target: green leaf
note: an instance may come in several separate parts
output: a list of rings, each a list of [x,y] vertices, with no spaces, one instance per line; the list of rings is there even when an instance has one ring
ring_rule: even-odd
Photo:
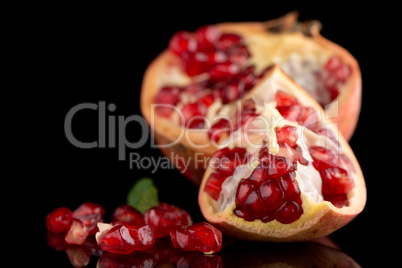
[[[143,213],[148,209],[155,206],[159,205],[158,195],[158,191],[156,187],[155,187],[151,178],[142,178],[135,183],[128,193],[127,198],[127,203]]]

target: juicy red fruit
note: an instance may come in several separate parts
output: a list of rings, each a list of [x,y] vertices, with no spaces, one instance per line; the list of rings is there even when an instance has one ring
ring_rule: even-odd
[[[155,235],[155,238],[166,236],[168,236],[170,232],[175,226],[179,226],[183,225],[186,226],[192,223],[191,217],[188,212],[175,206],[165,203],[161,203],[156,207],[154,207],[148,210],[144,213],[144,220],[146,224],[150,226]]]
[[[47,215],[46,220],[46,227],[48,231],[55,233],[60,233],[64,232],[68,228],[72,221],[72,211],[69,209],[65,207],[61,207],[54,210]]]
[[[251,221],[258,219],[264,222],[268,222],[276,219],[280,222],[286,224],[293,222],[300,218],[303,212],[302,207],[302,200],[300,196],[301,193],[295,177],[294,167],[290,160],[285,157],[270,155],[265,146],[260,152],[259,158],[260,163],[251,174],[249,178],[241,180],[237,189],[235,201],[236,207],[233,213],[247,221]]]
[[[133,207],[127,204],[123,204],[115,208],[114,212],[113,213],[113,222],[126,222],[135,223],[139,225],[144,224],[143,216],[142,213]]]
[[[195,38],[192,33],[185,31],[180,31],[176,33],[175,33],[170,40],[168,46],[170,50],[180,57],[185,53],[188,52],[192,52],[196,51],[197,47],[197,43]]]
[[[100,234],[97,239],[99,247],[104,250],[109,252],[123,254],[129,254],[135,251],[143,251],[149,249],[155,242],[154,234],[153,233],[148,225],[143,226],[138,228],[131,226],[117,225],[106,231]]]
[[[73,211],[73,218],[81,220],[88,230],[88,231],[90,235],[94,235],[98,231],[97,227],[97,223],[102,222],[103,222],[103,216],[105,213],[105,209],[101,205],[94,202],[86,202],[82,204],[79,207]]]
[[[66,232],[65,237],[65,241],[67,244],[71,244],[80,245],[84,244],[86,240],[89,235],[89,230],[86,226],[81,220],[73,218],[71,225],[69,227]]]
[[[221,251],[222,246],[222,232],[210,224],[205,222],[201,222],[190,226],[179,226],[173,229],[170,233],[171,240],[174,247],[179,248],[185,251],[199,251],[203,253],[208,254]]]

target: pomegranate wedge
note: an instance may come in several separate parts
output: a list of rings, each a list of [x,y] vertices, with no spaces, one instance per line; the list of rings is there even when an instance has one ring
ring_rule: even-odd
[[[309,240],[328,235],[348,223],[363,210],[366,200],[366,187],[361,169],[351,149],[334,124],[326,119],[327,115],[319,104],[282,72],[279,68],[275,66],[257,86],[245,96],[238,110],[233,111],[233,119],[237,116],[249,119],[246,123],[220,140],[220,149],[214,155],[204,176],[199,193],[199,204],[204,217],[211,223],[227,234],[241,239],[271,241],[298,241]],[[247,116],[251,112],[253,117]]]

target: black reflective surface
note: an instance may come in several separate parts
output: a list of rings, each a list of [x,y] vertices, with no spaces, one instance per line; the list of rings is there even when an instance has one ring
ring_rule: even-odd
[[[97,245],[93,237],[87,240],[85,244],[81,246],[67,245],[63,243],[62,235],[47,233],[47,242],[49,247],[58,252],[65,252],[65,255],[57,253],[58,263],[62,263],[69,264],[75,267],[83,267],[96,265],[101,268],[112,267],[209,267],[288,267],[361,267],[355,260],[340,249],[328,236],[315,241],[284,244],[267,243],[244,241],[238,241],[227,238],[222,250],[218,253],[207,255],[197,252],[188,252],[176,249],[172,245],[169,238],[161,238],[157,239],[155,245],[147,251],[137,252],[128,255],[124,255],[107,252],[103,252]]]
[[[350,143],[361,165],[368,187],[368,200],[365,210],[353,221],[328,237],[342,250],[311,242],[284,244],[237,242],[227,246],[215,257],[226,267],[257,267],[263,264],[285,263],[297,267],[320,267],[326,260],[347,267],[355,265],[368,266],[375,259],[388,260],[389,256],[379,252],[393,247],[382,238],[394,237],[394,225],[388,224],[389,216],[384,210],[383,201],[390,202],[391,195],[385,187],[384,179],[393,177],[384,174],[378,175],[378,169],[391,170],[379,167],[377,155],[387,155],[382,149],[373,153],[373,137],[379,137],[378,121],[384,124],[385,116],[372,107],[388,107],[378,90],[384,88],[383,80],[378,81],[378,77],[385,77],[390,74],[381,74],[383,59],[378,53],[379,47],[383,42],[384,23],[378,23],[378,16],[385,13],[375,7],[364,11],[357,7],[353,8],[336,5],[329,7],[304,5],[275,7],[270,3],[232,5],[221,8],[203,2],[183,10],[171,3],[162,6],[151,3],[147,5],[128,8],[118,8],[107,6],[55,6],[52,12],[45,12],[42,8],[26,26],[34,37],[30,41],[33,45],[30,58],[30,69],[37,74],[34,80],[37,89],[29,91],[25,97],[30,103],[24,115],[30,118],[24,126],[25,138],[20,140],[24,156],[18,158],[19,167],[13,172],[22,172],[26,181],[17,187],[26,190],[26,194],[18,194],[15,198],[24,199],[24,205],[29,204],[29,228],[36,231],[29,234],[34,256],[28,260],[44,267],[71,267],[71,258],[76,262],[89,257],[88,267],[95,267],[98,262],[155,262],[155,255],[147,253],[122,258],[108,254],[102,254],[92,243],[90,247],[72,247],[62,248],[48,245],[49,238],[45,226],[45,215],[59,206],[74,208],[86,201],[98,202],[106,208],[106,221],[111,219],[111,214],[116,206],[125,203],[127,192],[137,179],[147,176],[152,178],[159,190],[159,199],[181,207],[190,212],[194,222],[204,221],[197,203],[198,189],[174,169],[160,170],[131,168],[128,159],[120,161],[118,148],[79,149],[68,141],[64,132],[64,120],[69,110],[80,103],[114,104],[116,108],[113,112],[108,111],[106,119],[140,115],[139,99],[142,77],[147,66],[166,46],[171,34],[182,29],[193,30],[204,24],[226,21],[260,21],[275,18],[295,9],[301,11],[301,19],[319,19],[324,26],[322,34],[345,47],[357,58],[361,67],[363,82],[363,97],[362,110],[358,126]],[[81,140],[88,142],[98,140],[98,114],[94,111],[83,111],[73,122],[74,135]],[[144,145],[136,149],[127,149],[126,153],[136,153],[142,158],[153,158],[157,161],[163,155],[153,147],[149,138]],[[127,126],[126,135],[129,140],[136,141],[142,136],[138,126]],[[183,263],[188,256],[183,254]],[[383,162],[388,157],[381,157]]]

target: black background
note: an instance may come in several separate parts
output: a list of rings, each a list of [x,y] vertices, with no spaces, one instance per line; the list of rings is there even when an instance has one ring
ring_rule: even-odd
[[[106,208],[106,220],[110,219],[115,206],[125,203],[127,191],[141,177],[152,177],[159,191],[159,199],[179,206],[189,211],[195,222],[204,220],[197,205],[197,188],[189,182],[176,170],[159,170],[153,175],[150,170],[130,169],[128,161],[119,161],[117,148],[79,149],[70,144],[64,133],[63,125],[66,114],[75,105],[86,102],[96,103],[103,101],[117,105],[116,111],[106,115],[125,116],[140,114],[139,99],[142,77],[147,66],[166,46],[171,35],[178,30],[193,30],[205,24],[229,21],[262,21],[275,18],[293,10],[300,10],[300,19],[317,19],[323,23],[322,35],[348,49],[359,60],[363,81],[363,99],[361,115],[357,129],[350,143],[362,167],[368,190],[368,200],[365,210],[351,223],[330,236],[344,251],[363,267],[372,262],[372,258],[382,256],[377,250],[373,255],[373,249],[391,247],[386,242],[378,242],[381,237],[391,237],[392,228],[384,230],[381,223],[390,219],[379,204],[391,195],[383,188],[389,179],[386,175],[379,176],[377,171],[386,165],[388,171],[395,164],[387,163],[388,155],[385,150],[391,140],[378,143],[377,139],[390,130],[385,125],[386,114],[379,112],[380,106],[387,113],[392,105],[382,100],[387,89],[393,92],[397,91],[386,83],[393,76],[385,71],[390,56],[386,56],[394,42],[387,32],[393,23],[384,8],[376,7],[349,7],[335,3],[327,6],[285,5],[279,8],[267,2],[263,4],[246,2],[218,7],[210,3],[194,3],[194,6],[150,3],[131,7],[102,5],[84,6],[45,6],[31,16],[23,28],[25,54],[28,60],[24,66],[31,73],[25,77],[29,85],[24,96],[18,96],[30,104],[24,112],[24,138],[20,156],[15,158],[19,165],[14,171],[25,179],[18,186],[30,194],[22,196],[32,215],[29,228],[34,228],[35,245],[31,251],[37,252],[32,262],[38,262],[43,267],[53,266],[70,267],[66,255],[49,248],[46,244],[45,218],[47,213],[60,206],[74,208],[86,201],[98,202]],[[97,112],[87,111],[74,118],[73,131],[77,138],[84,141],[97,140],[98,129]],[[163,156],[147,142],[145,146],[127,152],[138,152],[141,156],[157,158]],[[138,140],[141,134],[137,125],[127,127],[127,138],[132,141]]]

